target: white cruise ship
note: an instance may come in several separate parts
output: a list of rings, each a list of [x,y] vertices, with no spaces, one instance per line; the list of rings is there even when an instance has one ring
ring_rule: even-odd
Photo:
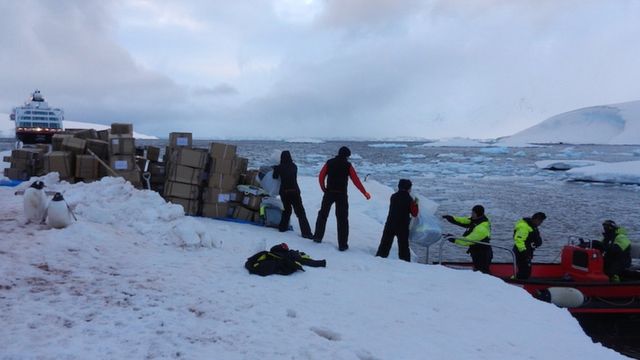
[[[51,139],[54,134],[63,130],[64,113],[62,109],[50,107],[41,94],[39,90],[35,90],[29,99],[24,105],[13,109],[9,119],[15,121],[16,135],[16,139],[24,144],[43,143],[51,143]]]

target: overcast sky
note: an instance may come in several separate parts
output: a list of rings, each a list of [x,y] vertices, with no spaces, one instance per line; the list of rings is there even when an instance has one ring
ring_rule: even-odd
[[[33,89],[39,88],[51,104],[65,109],[66,119],[101,123],[132,122],[137,131],[163,137],[172,131],[191,131],[198,137],[350,137],[371,138],[409,136],[432,138],[456,136],[484,138],[508,135],[533,125],[557,113],[593,105],[640,100],[640,1],[622,0],[440,0],[302,0],[84,1],[0,1],[0,113],[22,103]]]

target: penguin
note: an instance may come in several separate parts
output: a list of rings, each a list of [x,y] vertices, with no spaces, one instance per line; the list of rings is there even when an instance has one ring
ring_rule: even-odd
[[[45,184],[41,181],[36,181],[31,184],[31,186],[25,190],[23,197],[23,205],[25,218],[27,223],[32,222],[39,224],[44,222],[47,206],[48,199],[44,190]]]
[[[56,193],[53,198],[50,202],[47,211],[47,224],[52,227],[58,229],[64,228],[72,223],[72,215],[71,211],[68,206],[61,193]]]

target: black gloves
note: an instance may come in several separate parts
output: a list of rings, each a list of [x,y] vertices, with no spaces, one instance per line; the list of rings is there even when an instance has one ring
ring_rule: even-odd
[[[453,222],[454,220],[453,216],[449,215],[443,215],[442,218],[443,218],[450,222]]]

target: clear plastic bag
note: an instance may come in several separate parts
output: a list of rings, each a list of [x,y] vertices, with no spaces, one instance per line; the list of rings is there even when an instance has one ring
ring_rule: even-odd
[[[439,241],[441,237],[442,230],[439,222],[435,215],[432,214],[425,211],[420,211],[417,218],[412,218],[410,226],[409,240],[412,245],[427,247]]]

